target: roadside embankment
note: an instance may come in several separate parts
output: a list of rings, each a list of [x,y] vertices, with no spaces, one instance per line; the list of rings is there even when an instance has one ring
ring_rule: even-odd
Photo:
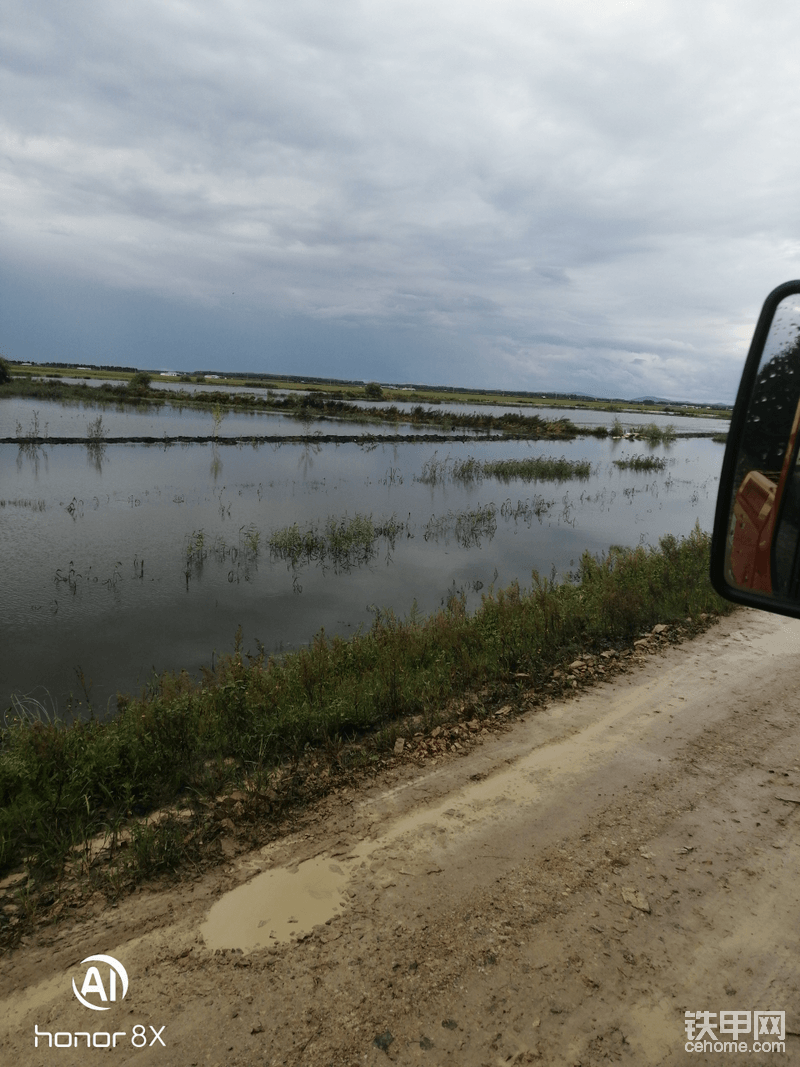
[[[584,554],[574,581],[556,584],[534,573],[531,585],[489,592],[473,615],[458,596],[433,616],[402,619],[379,612],[371,629],[346,641],[319,633],[307,648],[280,658],[246,654],[239,645],[195,683],[186,673],[165,675],[141,698],[120,697],[113,720],[65,723],[34,721],[20,707],[0,735],[0,872],[25,872],[27,914],[58,905],[62,893],[75,895],[81,885],[118,897],[141,880],[205,862],[223,833],[231,795],[254,843],[277,833],[287,814],[353,776],[374,773],[398,747],[413,746],[453,722],[484,723],[502,706],[530,707],[566,688],[572,690],[611,671],[639,641],[678,639],[706,625],[708,616],[729,610],[707,581],[709,538],[697,528],[687,539],[663,538],[658,549],[613,547],[603,559]],[[4,913],[0,937],[13,941],[22,932],[24,915]]]

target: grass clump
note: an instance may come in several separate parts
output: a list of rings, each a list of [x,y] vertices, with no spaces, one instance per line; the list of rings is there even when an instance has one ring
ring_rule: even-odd
[[[352,517],[345,516],[341,517],[330,516],[323,525],[312,524],[303,529],[297,523],[274,531],[269,535],[267,543],[272,557],[286,562],[293,568],[313,562],[332,565],[338,569],[344,569],[370,559],[375,553],[378,540],[385,539],[393,548],[397,536],[406,526],[393,516],[375,524],[371,515],[356,514]]]
[[[632,431],[634,435],[642,438],[652,445],[663,444],[669,444],[675,441],[677,435],[674,427],[670,424],[663,427],[653,423],[648,424],[637,427]]]
[[[620,469],[626,470],[643,471],[659,471],[664,470],[667,464],[666,458],[654,456],[634,456],[613,460],[613,464]]]
[[[442,460],[435,455],[425,463],[418,480],[426,484],[433,485],[451,479],[467,485],[490,477],[506,483],[516,479],[527,482],[538,481],[563,481],[575,479],[585,480],[591,476],[591,463],[587,460],[569,460],[565,458],[543,457],[481,461],[474,457],[452,460],[449,456]]]
[[[569,460],[565,458],[541,457],[529,457],[531,458],[490,461],[483,463],[483,472],[486,477],[493,477],[505,483],[512,480],[533,481],[554,481],[558,482],[575,479],[582,480],[589,479],[591,472],[591,463],[587,460]]]
[[[496,531],[497,509],[494,504],[480,505],[473,509],[466,509],[456,512],[450,511],[444,516],[433,516],[426,525],[423,539],[436,541],[454,536],[459,545],[464,548],[479,547],[483,538],[490,540]]]
[[[426,618],[401,619],[378,611],[371,629],[346,640],[320,632],[306,649],[278,658],[242,654],[240,632],[233,653],[221,658],[198,684],[185,673],[162,675],[140,699],[118,698],[119,713],[112,720],[66,723],[11,714],[0,734],[0,873],[22,862],[48,876],[59,874],[96,835],[119,846],[118,866],[130,879],[175,867],[202,842],[202,806],[237,783],[260,797],[282,765],[295,764],[307,750],[365,737],[374,748],[395,732],[400,719],[413,714],[433,721],[450,700],[480,687],[512,685],[520,673],[538,686],[554,668],[578,652],[630,641],[656,623],[732,609],[714,592],[708,579],[709,537],[697,527],[687,538],[664,537],[657,548],[613,548],[600,558],[585,552],[573,580],[558,584],[534,574],[527,590],[516,584],[484,596],[479,610],[469,615],[463,597],[451,596],[446,607]],[[189,825],[151,817],[160,807],[177,802],[197,813]],[[132,818],[138,821],[126,837],[124,828]]]

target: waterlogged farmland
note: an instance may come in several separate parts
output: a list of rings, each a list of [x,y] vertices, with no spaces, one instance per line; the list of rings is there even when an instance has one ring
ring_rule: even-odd
[[[156,409],[137,411],[16,399],[5,402],[3,437],[22,431],[17,443],[0,445],[0,541],[7,561],[0,633],[4,650],[0,679],[0,706],[29,695],[61,713],[89,699],[98,715],[114,710],[116,691],[139,692],[157,672],[184,668],[195,674],[217,654],[230,651],[240,625],[245,650],[282,651],[304,645],[318,629],[345,636],[371,624],[377,613],[428,613],[457,595],[474,607],[488,588],[529,582],[532,569],[565,577],[576,567],[583,551],[604,552],[611,545],[657,544],[660,537],[711,526],[722,447],[708,438],[679,438],[669,445],[585,437],[567,441],[518,441],[476,436],[473,440],[411,443],[382,440],[323,444],[313,438],[316,428],[335,435],[334,420],[302,427],[284,415],[225,412],[215,421],[211,411]],[[217,436],[200,444],[105,444],[105,436]],[[223,444],[223,437],[308,434],[307,442]],[[699,430],[695,420],[671,419],[678,432]],[[74,438],[75,444],[49,444],[46,436]],[[406,433],[402,425],[381,432]],[[35,416],[40,433],[29,433]]]

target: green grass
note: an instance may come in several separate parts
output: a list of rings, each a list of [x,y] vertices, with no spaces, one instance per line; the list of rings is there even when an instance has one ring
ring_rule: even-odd
[[[515,480],[528,481],[554,481],[558,482],[575,479],[586,480],[591,476],[591,463],[587,460],[568,460],[563,457],[534,457],[488,461],[481,461],[473,457],[453,460],[447,457],[441,461],[436,454],[425,463],[418,480],[431,486],[449,479],[468,484],[490,477],[505,483]]]
[[[589,478],[591,473],[591,463],[587,460],[569,460],[565,458],[541,457],[533,457],[523,459],[490,461],[483,464],[483,475],[505,482],[512,480],[533,481],[548,481],[585,480]]]
[[[637,436],[641,437],[653,445],[658,444],[671,444],[676,438],[676,432],[672,424],[662,427],[654,423],[650,423],[645,425],[641,425],[635,428],[632,432]]]
[[[238,783],[255,795],[267,788],[274,770],[312,750],[361,737],[375,752],[388,744],[407,715],[434,724],[451,699],[483,687],[511,686],[520,672],[538,686],[553,668],[583,650],[599,650],[631,640],[657,623],[731,609],[713,591],[708,580],[709,537],[697,528],[687,539],[665,537],[658,548],[612,549],[600,559],[585,553],[574,581],[557,584],[534,573],[528,589],[516,584],[484,596],[480,609],[469,615],[463,597],[452,597],[447,607],[425,618],[398,619],[390,613],[377,613],[372,627],[348,640],[319,633],[307,648],[280,658],[243,654],[239,637],[234,652],[220,659],[198,684],[184,672],[154,679],[149,692],[139,699],[118,698],[119,712],[112,720],[63,723],[25,711],[23,702],[11,710],[0,736],[0,871],[23,862],[39,877],[57,875],[96,834],[113,843],[133,817],[139,838],[116,858],[127,879],[177,866],[198,842],[197,819],[183,830],[168,818],[160,829],[143,829],[141,820],[163,806],[176,803],[201,813],[204,803]]]
[[[613,460],[613,464],[620,469],[628,469],[636,471],[645,471],[664,470],[667,464],[666,458],[654,456],[634,456],[621,459],[617,459]]]
[[[674,428],[671,424],[663,427],[653,423],[636,426],[629,431],[633,436],[642,438],[652,445],[661,444],[670,444],[678,437]],[[624,427],[619,419],[615,418],[609,431],[612,438],[622,438],[626,432]],[[691,414],[699,414],[698,411]]]
[[[341,569],[369,560],[374,554],[379,539],[385,539],[392,548],[398,535],[406,527],[393,516],[378,523],[374,522],[371,515],[356,514],[351,518],[330,516],[323,525],[311,524],[302,529],[297,523],[274,531],[268,536],[267,542],[272,558],[288,562],[293,568],[313,562],[324,564],[328,563]]]
[[[496,521],[498,510],[493,503],[483,506],[479,505],[473,509],[466,509],[456,512],[449,512],[444,516],[433,516],[426,525],[423,534],[425,541],[447,540],[453,536],[462,548],[479,547],[483,538],[491,539],[496,531]]]

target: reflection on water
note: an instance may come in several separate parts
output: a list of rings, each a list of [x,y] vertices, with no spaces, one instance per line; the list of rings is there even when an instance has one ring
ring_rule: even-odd
[[[552,456],[591,461],[591,477],[582,481],[529,482],[482,477],[463,483],[451,477],[430,485],[419,479],[435,448],[422,444],[226,446],[223,459],[215,443],[171,446],[109,445],[88,441],[85,447],[0,445],[0,545],[6,562],[0,635],[4,650],[0,668],[0,707],[7,707],[11,694],[47,690],[62,712],[69,698],[90,699],[100,714],[113,707],[116,691],[139,691],[157,671],[184,668],[195,674],[217,652],[229,651],[240,623],[246,649],[286,650],[303,644],[319,629],[344,635],[371,624],[376,609],[434,611],[455,592],[476,607],[482,591],[519,579],[524,586],[532,572],[568,574],[585,549],[599,553],[612,544],[654,544],[666,533],[687,534],[696,522],[710,529],[723,448],[708,440],[681,440],[652,452],[644,443],[587,439],[566,442],[469,442],[439,446],[439,460],[489,460]],[[612,461],[641,452],[666,458],[663,471],[620,470]],[[279,536],[310,546],[307,552],[280,554]]]

